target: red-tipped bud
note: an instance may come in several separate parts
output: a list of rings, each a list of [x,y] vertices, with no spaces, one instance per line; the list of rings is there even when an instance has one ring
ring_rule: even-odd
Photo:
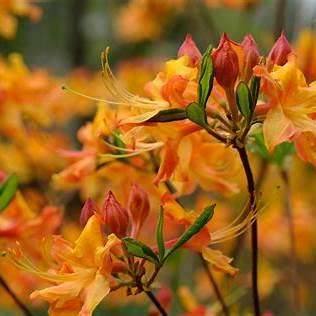
[[[121,238],[126,236],[129,223],[129,219],[128,214],[126,210],[117,200],[112,192],[108,191],[106,195],[105,200],[102,211],[102,221],[106,224],[110,231],[116,235]]]
[[[80,218],[80,224],[83,228],[84,227],[91,216],[98,212],[98,207],[94,201],[90,198],[88,198],[85,203],[81,211]]]
[[[222,87],[227,88],[233,88],[238,77],[239,72],[238,57],[236,53],[232,48],[230,41],[226,33],[224,33],[220,41],[219,47],[212,53],[214,68],[214,73],[217,81]]]
[[[276,64],[282,66],[286,64],[288,55],[293,51],[291,46],[283,32],[282,32],[281,36],[278,39],[272,48],[268,56],[267,62],[268,66],[268,68],[272,68],[274,64]]]
[[[149,213],[150,205],[148,195],[146,191],[141,188],[137,183],[133,183],[130,192],[128,200],[128,210],[132,223],[132,230],[131,235],[133,238],[137,238],[140,230],[143,224],[147,218]]]
[[[197,66],[199,64],[202,57],[202,55],[200,51],[192,38],[191,34],[187,34],[183,43],[180,47],[178,51],[178,57],[180,57],[185,55],[189,56],[191,65],[193,66]]]
[[[255,41],[252,36],[249,34],[245,36],[243,41],[241,45],[243,49],[244,55],[244,63],[243,76],[243,80],[247,83],[252,75],[252,69],[258,64],[260,59],[260,55],[259,50]]]

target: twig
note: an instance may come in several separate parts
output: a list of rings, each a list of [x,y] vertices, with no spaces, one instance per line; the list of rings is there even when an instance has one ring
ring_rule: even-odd
[[[10,288],[4,279],[0,276],[0,283],[1,285],[5,290],[11,297],[15,302],[16,304],[24,314],[24,315],[28,316],[32,316],[32,314],[29,310],[24,304],[15,294]]]
[[[299,282],[298,277],[296,245],[295,236],[295,228],[293,218],[293,212],[291,204],[291,196],[289,179],[288,172],[284,170],[281,170],[281,174],[284,184],[284,209],[285,213],[288,223],[289,232],[290,248],[290,264],[291,274],[292,296],[293,294],[292,301],[292,306],[294,314],[298,316],[301,315],[301,309],[299,289]]]
[[[260,193],[261,188],[266,177],[268,168],[269,166],[269,162],[265,160],[262,160],[261,163],[260,169],[258,174],[255,187],[256,188],[256,192],[257,196],[259,191]],[[231,257],[234,258],[234,262],[238,261],[237,260],[245,240],[245,234],[241,234],[236,240],[236,242],[231,253]]]
[[[199,254],[199,257],[203,267],[205,271],[206,272],[212,286],[216,296],[221,305],[224,315],[229,316],[230,314],[227,306],[225,302],[218,286],[211,271],[208,266],[207,262],[206,262],[201,254]]]
[[[151,291],[146,290],[144,291],[145,293],[157,308],[161,314],[161,315],[166,316],[168,316],[167,312],[165,310],[157,299]]]
[[[251,227],[251,237],[252,259],[252,292],[254,308],[254,316],[261,316],[260,309],[260,304],[258,288],[258,231],[257,222],[255,219]],[[256,201],[254,180],[247,153],[244,147],[236,147],[243,165],[244,170],[247,180],[247,184],[250,202],[250,210],[254,210],[256,207]]]

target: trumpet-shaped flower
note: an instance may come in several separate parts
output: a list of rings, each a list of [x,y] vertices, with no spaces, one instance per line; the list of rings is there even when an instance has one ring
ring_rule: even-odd
[[[34,266],[25,256],[20,248],[10,250],[10,257],[16,266],[41,278],[52,283],[52,286],[36,291],[31,294],[31,298],[41,298],[49,302],[49,315],[70,315],[91,316],[95,308],[104,297],[108,295],[110,291],[111,273],[113,265],[112,252],[114,248],[120,244],[120,240],[113,234],[105,238],[102,229],[100,219],[94,215],[88,221],[82,232],[74,244],[66,241],[60,236],[53,236],[50,242],[50,253],[57,266],[55,270],[43,271]]]
[[[284,66],[275,66],[270,74],[265,66],[256,66],[255,71],[256,75],[261,76],[263,80],[263,93],[269,98],[266,104],[267,110],[266,118],[263,124],[263,130],[267,147],[269,151],[273,151],[276,145],[286,141],[292,141],[301,137],[309,133],[316,134],[316,121],[313,119],[316,113],[316,108],[315,104],[316,98],[316,90],[314,84],[307,85],[303,74],[296,66],[295,60],[291,58]]]
[[[233,221],[225,227],[213,232],[212,233],[207,225],[201,229],[199,233],[189,240],[184,246],[196,252],[200,252],[205,260],[212,264],[215,269],[226,273],[232,276],[236,275],[239,270],[230,265],[232,258],[223,255],[221,251],[212,249],[209,246],[216,244],[232,239],[246,231],[248,227],[252,224],[256,217],[256,210],[252,211],[245,216],[246,207],[234,221]],[[186,227],[190,226],[195,220],[198,215],[195,211],[186,212],[181,206],[175,202],[166,202],[164,206],[166,217],[172,220],[173,223],[184,225]]]

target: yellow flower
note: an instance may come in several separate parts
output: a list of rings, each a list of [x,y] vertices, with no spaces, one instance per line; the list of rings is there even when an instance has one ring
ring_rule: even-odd
[[[52,283],[53,285],[47,288],[33,292],[31,298],[41,298],[49,302],[49,315],[70,315],[91,316],[93,311],[103,298],[109,294],[110,290],[110,277],[112,266],[112,249],[116,246],[120,244],[120,240],[114,235],[109,235],[106,240],[102,231],[100,220],[95,216],[91,216],[82,232],[74,244],[66,241],[60,236],[52,236],[50,247],[51,256],[58,265],[55,271],[50,270],[47,272],[41,270],[34,266],[25,256],[19,248],[10,251],[10,258],[18,268],[34,274],[43,279]]]
[[[263,92],[269,98],[267,103],[268,109],[267,114],[263,124],[263,130],[267,147],[269,151],[273,151],[275,146],[283,142],[295,140],[295,138],[306,132],[316,133],[316,121],[312,118],[316,113],[316,86],[312,84],[308,86],[305,80],[303,73],[296,67],[295,61],[292,57],[284,66],[275,66],[273,71],[270,74],[264,66],[259,66],[255,67],[255,73],[263,78]]]

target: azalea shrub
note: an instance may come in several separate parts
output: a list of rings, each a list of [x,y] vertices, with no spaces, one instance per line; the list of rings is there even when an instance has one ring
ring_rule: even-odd
[[[195,19],[211,29],[212,38],[203,46],[193,25],[194,37],[186,23],[182,41],[177,44],[177,51],[169,51],[165,61],[155,55],[124,60],[114,47],[104,47],[98,72],[81,66],[83,59],[84,0],[73,7],[75,48],[73,52],[74,69],[58,75],[44,67],[30,67],[21,53],[11,52],[0,57],[0,307],[1,315],[91,316],[96,315],[182,315],[186,316],[231,315],[312,315],[316,309],[313,301],[316,240],[314,236],[315,218],[316,116],[316,71],[315,65],[316,39],[312,29],[302,29],[292,42],[286,32],[285,17],[286,1],[277,1],[275,39],[261,38],[249,33],[236,40],[227,32],[220,33],[212,16],[213,12],[248,13],[252,10],[264,10],[265,1],[199,1],[194,10],[190,1],[131,0],[119,5],[113,12],[118,41],[129,48],[165,37],[173,21],[187,17],[191,9],[196,11]],[[0,28],[1,36],[12,38],[17,31],[16,16],[23,15],[39,18],[46,6],[36,2],[4,1],[0,6],[0,14],[6,22]],[[112,67],[112,56],[117,65]]]

